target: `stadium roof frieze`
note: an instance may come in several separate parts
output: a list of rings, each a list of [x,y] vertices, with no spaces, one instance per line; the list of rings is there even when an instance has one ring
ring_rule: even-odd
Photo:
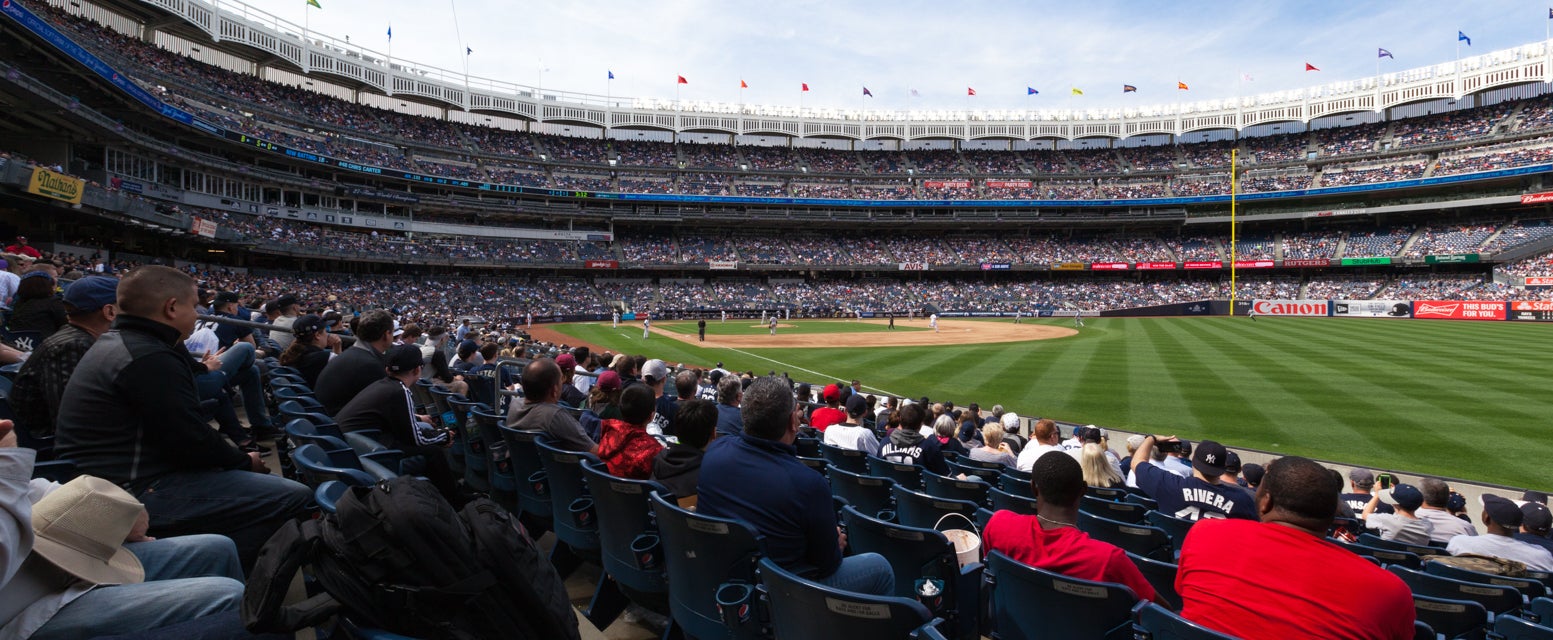
[[[210,38],[213,43],[252,47],[307,74],[326,74],[392,96],[418,98],[453,108],[519,117],[526,120],[612,128],[639,128],[678,132],[717,132],[738,135],[773,135],[799,138],[1009,140],[1104,138],[1122,139],[1142,135],[1179,135],[1196,131],[1233,129],[1280,122],[1306,122],[1328,116],[1384,109],[1433,99],[1454,99],[1496,88],[1553,80],[1553,41],[1535,42],[1449,62],[1300,89],[1217,100],[1109,109],[893,111],[749,105],[612,96],[552,90],[481,77],[399,59],[295,25],[239,0],[211,5],[183,0],[138,0],[138,5],[159,8]]]

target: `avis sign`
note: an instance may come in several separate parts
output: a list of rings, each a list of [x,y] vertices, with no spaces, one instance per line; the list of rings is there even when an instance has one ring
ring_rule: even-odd
[[[1324,317],[1328,315],[1329,305],[1327,300],[1259,300],[1254,301],[1250,311],[1256,315],[1269,316],[1293,316]]]
[[[1424,319],[1487,320],[1506,320],[1506,302],[1500,301],[1414,301],[1413,318]]]

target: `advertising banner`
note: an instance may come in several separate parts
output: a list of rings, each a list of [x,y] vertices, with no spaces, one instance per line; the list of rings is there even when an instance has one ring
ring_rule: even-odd
[[[968,180],[929,180],[922,183],[925,188],[969,188],[972,183]]]
[[[585,263],[585,268],[592,269],[619,269],[619,263],[615,260],[587,260]]]
[[[1553,192],[1543,192],[1532,194],[1524,194],[1520,196],[1520,204],[1537,204],[1553,202]]]
[[[1371,317],[1394,318],[1411,318],[1412,306],[1408,301],[1390,300],[1332,300],[1332,315],[1340,317]]]
[[[1425,262],[1429,264],[1471,263],[1475,263],[1480,262],[1480,255],[1476,253],[1466,253],[1462,254],[1430,255],[1425,257]]]
[[[1291,316],[1324,317],[1329,315],[1329,305],[1327,300],[1266,300],[1258,299],[1253,302],[1250,311],[1256,315],[1267,316]]]
[[[904,271],[924,271],[928,270],[928,263],[912,262],[908,263],[899,263],[899,270]]]
[[[1415,301],[1413,307],[1413,318],[1426,319],[1489,320],[1506,320],[1506,302],[1500,301]]]
[[[992,188],[1029,188],[1033,185],[1032,181],[1024,180],[989,180],[985,182],[987,187]]]
[[[1553,286],[1553,277],[1533,277],[1525,277],[1525,286]]]
[[[1234,266],[1238,269],[1249,269],[1272,268],[1275,266],[1275,262],[1269,259],[1267,260],[1238,260],[1234,262]]]
[[[1177,263],[1171,262],[1139,262],[1135,264],[1135,269],[1140,270],[1173,270],[1177,268]]]
[[[736,261],[708,261],[709,270],[736,270],[738,264]]]
[[[41,167],[35,167],[32,174],[26,191],[33,194],[74,204],[80,204],[84,191],[85,181]]]
[[[1123,271],[1129,269],[1129,264],[1124,262],[1098,262],[1090,264],[1090,270],[1116,270]]]
[[[1063,263],[1055,263],[1050,266],[1051,270],[1058,271],[1080,271],[1085,269],[1085,263],[1077,262],[1065,262]]]
[[[1011,270],[1013,266],[1009,263],[981,263],[981,270],[986,271],[992,271]]]
[[[191,232],[202,237],[215,238],[218,226],[216,222],[196,217],[192,219]]]
[[[1553,321],[1553,301],[1513,301],[1509,303],[1510,307],[1509,319],[1519,321],[1535,321],[1544,322]]]
[[[1391,258],[1387,257],[1366,257],[1364,258],[1345,258],[1341,259],[1341,266],[1360,266],[1387,265],[1391,265]]]
[[[1192,270],[1193,269],[1223,269],[1223,262],[1215,260],[1216,261],[1188,261],[1183,264],[1184,269]]]
[[[1327,259],[1287,259],[1283,261],[1283,266],[1288,267],[1306,268],[1309,267],[1325,267],[1330,266],[1331,261]]]

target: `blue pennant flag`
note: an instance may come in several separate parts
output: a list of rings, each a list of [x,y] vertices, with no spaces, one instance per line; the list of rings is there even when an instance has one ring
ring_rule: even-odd
[[[1458,41],[1465,41],[1469,47],[1471,45],[1471,40],[1463,31],[1458,31]]]
[[[862,90],[863,95],[869,97],[873,97],[873,95],[870,90],[866,87],[863,87]]]
[[[1391,52],[1381,47],[1378,51],[1378,57],[1390,58],[1394,60],[1394,57]]]
[[[466,47],[466,56],[468,55],[472,55],[472,48],[467,46]]]
[[[391,25],[390,25],[387,30],[387,37],[391,42],[392,36],[392,29]]]
[[[1039,91],[1033,88],[1029,87],[1027,87],[1027,95],[1035,95],[1039,93]]]
[[[611,80],[615,79],[615,76],[612,71],[608,71],[608,79]]]

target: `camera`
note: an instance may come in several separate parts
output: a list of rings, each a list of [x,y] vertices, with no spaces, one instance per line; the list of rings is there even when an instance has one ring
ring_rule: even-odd
[[[1388,473],[1382,473],[1377,475],[1377,480],[1382,490],[1389,489],[1396,483],[1392,475]]]
[[[1182,442],[1178,441],[1157,441],[1157,448],[1164,453],[1178,453],[1182,451]]]

